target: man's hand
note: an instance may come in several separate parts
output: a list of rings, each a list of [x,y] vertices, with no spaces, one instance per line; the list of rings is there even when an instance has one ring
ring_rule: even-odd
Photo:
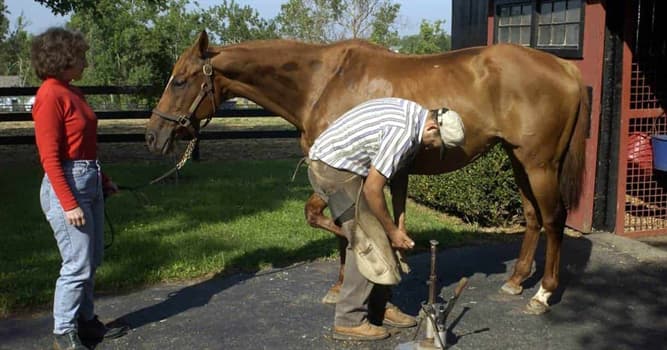
[[[363,191],[371,211],[381,223],[390,240],[393,247],[399,249],[412,249],[415,243],[409,237],[403,225],[403,220],[399,220],[399,227],[394,223],[387,209],[383,188],[386,183],[386,179],[375,167],[371,166],[368,177],[364,183]]]
[[[67,223],[71,225],[79,227],[85,225],[85,221],[84,214],[81,208],[77,207],[73,209],[68,211],[65,211],[65,215]]]
[[[392,231],[388,232],[389,237],[392,245],[392,247],[399,249],[410,249],[414,248],[415,244],[413,240],[409,237],[406,231],[401,229],[397,229]]]

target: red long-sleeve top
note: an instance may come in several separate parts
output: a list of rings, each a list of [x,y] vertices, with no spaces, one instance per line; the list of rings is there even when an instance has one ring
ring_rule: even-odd
[[[80,90],[66,82],[51,78],[47,78],[38,89],[32,111],[35,129],[35,135],[41,163],[64,210],[69,211],[79,206],[66,180],[61,161],[70,160],[97,160],[97,117]]]

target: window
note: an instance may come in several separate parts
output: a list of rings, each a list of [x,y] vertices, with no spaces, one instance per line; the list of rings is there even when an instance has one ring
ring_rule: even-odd
[[[500,16],[498,18],[497,33],[498,42],[507,42],[514,43],[526,46],[529,46],[531,41],[531,26],[532,4],[509,4],[511,5],[499,6],[500,12]]]
[[[554,53],[562,57],[575,58],[580,58],[582,54],[584,12],[581,0],[496,0],[495,42],[504,42],[533,47]]]

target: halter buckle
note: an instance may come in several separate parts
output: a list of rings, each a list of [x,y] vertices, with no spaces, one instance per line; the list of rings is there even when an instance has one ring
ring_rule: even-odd
[[[213,72],[213,69],[211,64],[209,63],[207,63],[203,65],[202,70],[204,75],[208,76],[212,76]]]
[[[188,127],[190,124],[191,123],[189,118],[187,116],[181,115],[180,117],[179,115],[176,121],[180,126],[184,127]]]

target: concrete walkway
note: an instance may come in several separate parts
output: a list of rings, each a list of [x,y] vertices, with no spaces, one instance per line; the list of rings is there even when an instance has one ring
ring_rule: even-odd
[[[439,282],[449,296],[460,277],[468,277],[470,282],[448,320],[447,342],[455,349],[667,349],[667,252],[648,245],[609,234],[593,234],[578,238],[565,238],[561,263],[562,286],[552,301],[552,311],[542,316],[525,315],[521,310],[539,286],[537,277],[530,278],[525,284],[527,290],[519,297],[500,295],[497,290],[510,273],[518,253],[519,243],[444,249],[438,255]],[[104,321],[119,319],[131,325],[132,329],[126,337],[97,344],[96,349],[391,349],[414,338],[414,330],[394,331],[388,340],[368,343],[340,342],[330,338],[334,307],[320,303],[321,298],[337,275],[337,262],[314,262],[253,274],[241,274],[224,278],[215,278],[188,285],[161,285],[127,295],[100,298],[97,303],[98,313]],[[49,313],[32,317],[0,320],[0,349],[50,349],[52,320]],[[414,271],[394,291],[394,302],[409,313],[416,315],[421,301],[426,299],[429,256],[421,253],[409,259]],[[538,249],[537,276],[542,274],[544,248],[542,244]]]

